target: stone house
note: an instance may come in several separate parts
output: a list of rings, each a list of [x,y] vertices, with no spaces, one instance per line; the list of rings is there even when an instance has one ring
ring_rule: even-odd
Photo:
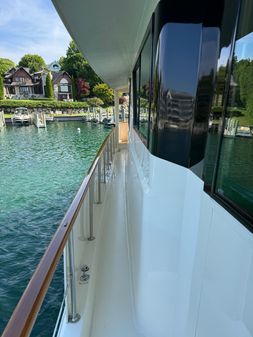
[[[30,73],[29,68],[20,67],[18,68],[12,68],[7,71],[4,75],[4,94],[5,98],[14,99],[44,98],[45,94],[46,78],[49,70],[44,70],[33,73]],[[68,73],[64,71],[60,71],[58,72],[52,72],[51,75],[55,99],[60,100],[72,100],[73,97],[72,92],[72,80]]]
[[[65,71],[62,71],[58,72],[53,72],[52,75],[52,81],[54,93],[56,99],[61,101],[64,100],[71,101],[73,100],[72,85],[72,80],[69,74]]]
[[[43,70],[32,74],[30,73],[29,68],[21,67],[16,68],[12,68],[7,71],[4,75],[4,92],[5,98],[20,99],[34,98],[38,98],[45,97],[45,87],[47,71]]]

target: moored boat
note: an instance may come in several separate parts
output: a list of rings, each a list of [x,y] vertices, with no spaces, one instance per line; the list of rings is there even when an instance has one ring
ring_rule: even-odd
[[[14,114],[11,119],[12,120],[12,124],[18,126],[27,126],[31,124],[32,120],[32,115],[28,113],[28,109],[23,107],[18,107],[20,108],[16,108],[16,110]]]

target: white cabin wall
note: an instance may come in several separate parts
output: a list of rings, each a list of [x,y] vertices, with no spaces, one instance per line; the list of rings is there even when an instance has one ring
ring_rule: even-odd
[[[133,296],[136,324],[139,330],[147,337],[246,337],[253,336],[253,321],[252,317],[253,307],[253,238],[250,232],[218,203],[203,191],[203,181],[188,169],[152,156],[140,140],[135,131],[131,128],[129,161],[126,172],[126,186],[127,198],[129,247],[132,271]]]
[[[176,164],[170,164],[168,169],[168,163],[151,155],[140,141],[138,136],[132,131],[130,158],[127,169],[127,189],[130,255],[131,255],[134,301],[136,320],[139,328],[145,336],[168,336],[172,335],[175,316],[175,308],[177,296],[177,285],[179,281],[180,248],[185,187],[187,178],[186,171]]]
[[[207,195],[204,206],[206,210],[211,209],[213,214],[211,219],[208,243],[205,248],[206,254],[206,259],[203,271],[201,295],[198,321],[196,332],[197,337],[203,336],[208,337],[214,336],[221,337],[246,337],[253,336],[252,315],[253,304],[252,300],[253,296],[252,278],[253,272],[252,260],[253,246],[253,238],[251,233],[238,221],[234,218],[223,208]],[[204,225],[206,219],[203,211],[203,215],[200,220],[200,224]]]

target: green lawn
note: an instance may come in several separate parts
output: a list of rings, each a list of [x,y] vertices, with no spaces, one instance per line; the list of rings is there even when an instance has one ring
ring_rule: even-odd
[[[230,112],[233,117],[231,118],[238,120],[240,126],[253,126],[253,115],[249,113],[246,109],[239,107],[230,107],[232,108],[228,108],[229,114]],[[214,110],[218,110],[219,108],[220,116],[222,113],[222,107],[215,107]],[[213,124],[219,124],[219,119],[215,119],[214,121],[213,119]]]

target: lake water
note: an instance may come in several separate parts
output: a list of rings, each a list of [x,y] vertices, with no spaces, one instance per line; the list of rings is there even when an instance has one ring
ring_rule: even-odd
[[[253,137],[248,138],[244,137],[224,137],[222,143],[216,187],[215,191],[223,197],[231,201],[247,213],[253,217],[253,172],[252,168],[253,156]],[[207,145],[207,155],[205,160],[204,175],[205,181],[207,185],[211,185],[215,167],[219,137],[217,133],[209,134]]]
[[[98,150],[109,130],[99,125],[94,126],[89,123],[73,122],[50,123],[46,129],[38,129],[34,126],[24,127],[15,127],[9,126],[0,132],[0,273],[0,333],[2,332],[9,318],[35,269],[60,221],[63,217],[80,185]],[[47,337],[52,336],[63,294],[62,262],[60,264],[43,305],[32,335],[38,337]],[[76,129],[80,127],[81,133]]]

